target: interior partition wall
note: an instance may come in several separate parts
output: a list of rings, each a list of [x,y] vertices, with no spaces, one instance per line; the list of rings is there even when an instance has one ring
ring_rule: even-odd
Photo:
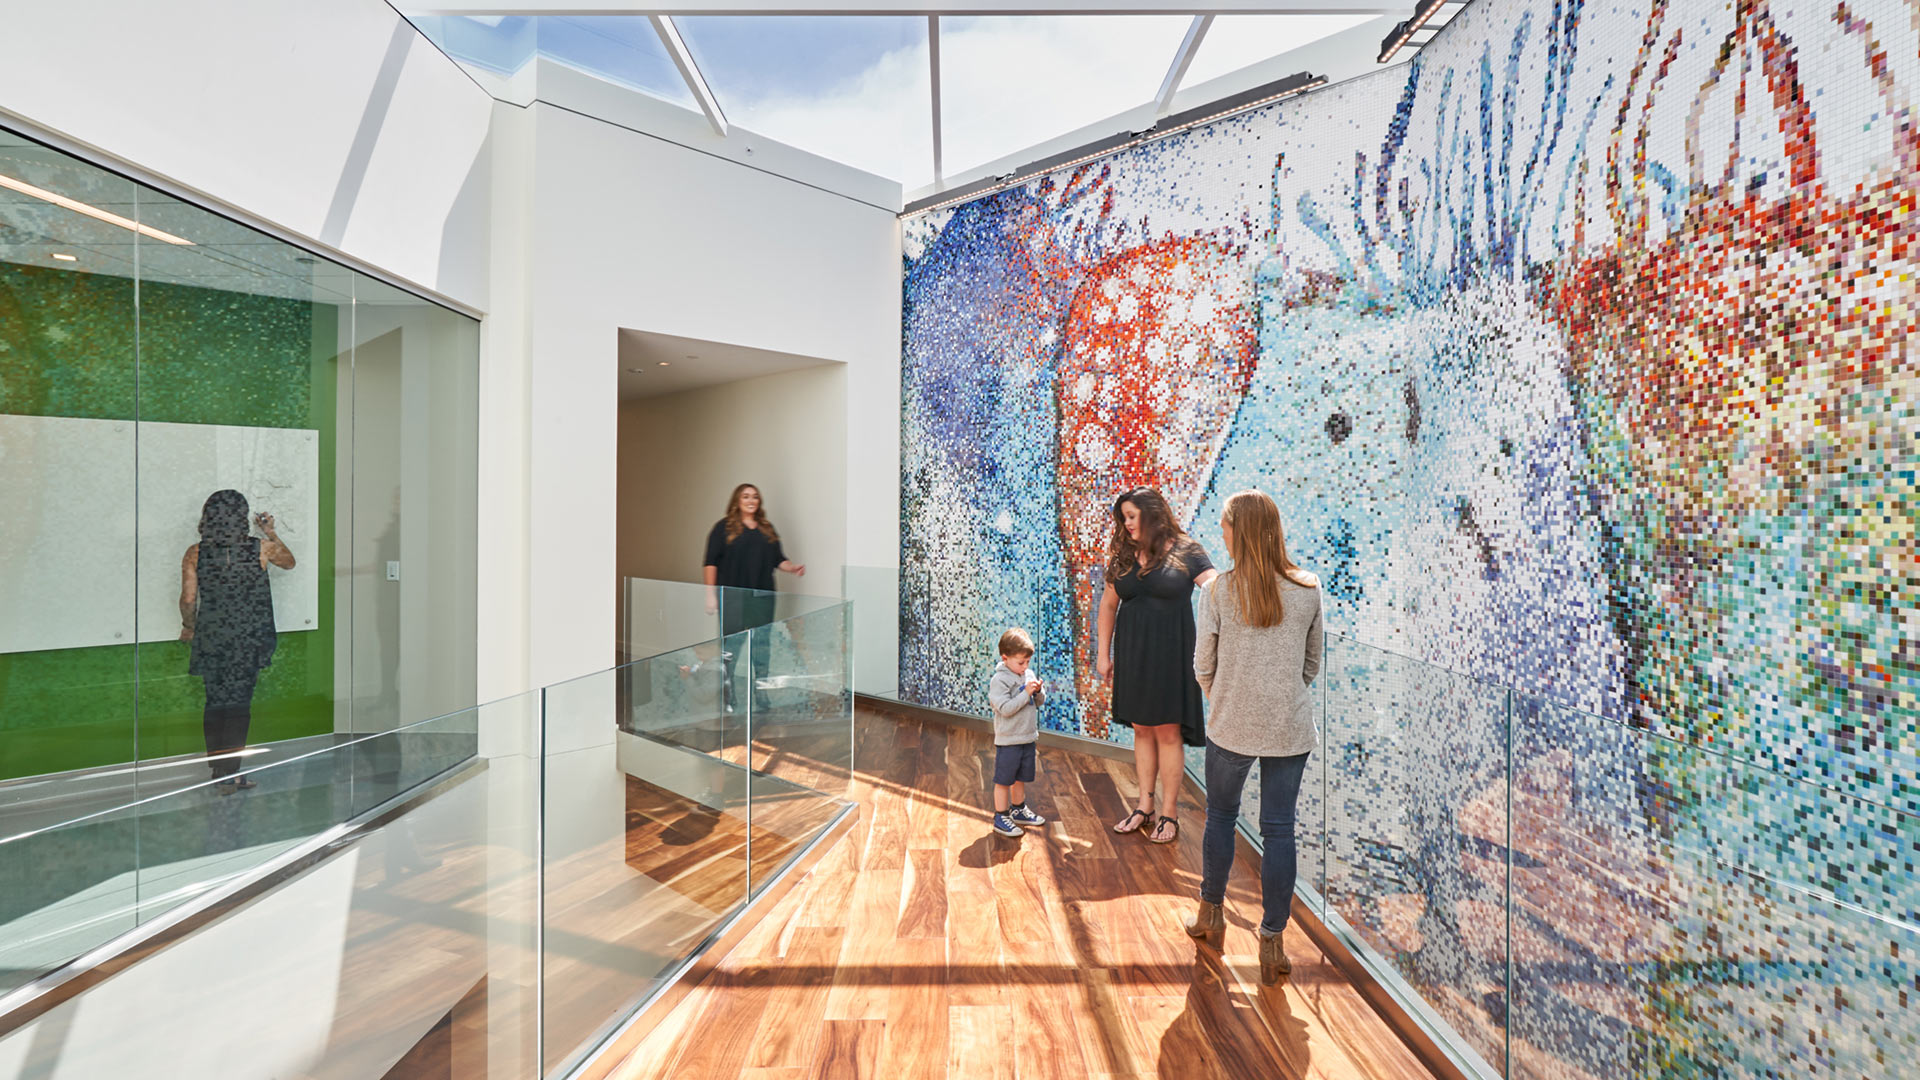
[[[1920,242],[1920,34],[1908,5],[1475,0],[1407,65],[1164,137],[976,199],[904,219],[899,695],[977,715],[998,635],[1011,624],[1032,630],[1048,695],[1042,727],[1125,741],[1091,659],[1115,496],[1150,483],[1223,567],[1219,519],[1228,496],[1255,487],[1278,500],[1293,556],[1320,576],[1328,627],[1349,635],[1324,719],[1325,835],[1329,897],[1482,1070],[1512,1076],[1892,1075],[1920,1043],[1909,955],[1920,899],[1894,846],[1912,850],[1920,711],[1913,617],[1920,496]]]
[[[0,633],[0,804],[11,813],[58,814],[48,805],[86,793],[118,799],[139,785],[203,782],[209,730],[206,685],[184,633],[183,577],[210,495],[231,489],[246,499],[251,540],[264,540],[263,514],[292,556],[292,567],[268,569],[272,616],[270,660],[258,673],[248,728],[229,749],[245,761],[468,708],[474,704],[478,324],[473,319],[210,210],[13,132],[0,131]]]

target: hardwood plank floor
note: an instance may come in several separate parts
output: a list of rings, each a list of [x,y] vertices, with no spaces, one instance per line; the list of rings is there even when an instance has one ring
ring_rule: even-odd
[[[1271,989],[1257,981],[1257,867],[1238,860],[1228,884],[1229,927],[1220,948],[1193,942],[1180,931],[1198,890],[1201,809],[1181,800],[1181,842],[1160,847],[1106,831],[1135,794],[1130,764],[1044,747],[1030,802],[1053,822],[1015,841],[988,830],[990,739],[975,732],[862,712],[856,717],[857,761],[846,790],[863,808],[858,824],[670,1016],[611,1070],[612,1080],[838,1080],[842,1078],[1060,1078],[1397,1080],[1431,1076],[1297,927],[1285,935],[1294,976]]]

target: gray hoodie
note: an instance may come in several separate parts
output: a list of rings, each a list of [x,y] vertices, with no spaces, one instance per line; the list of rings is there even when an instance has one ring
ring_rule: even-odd
[[[1037,692],[1030,695],[1026,688],[1026,677],[1015,673],[1002,662],[997,665],[990,682],[989,703],[992,709],[996,746],[1019,745],[1036,742],[1038,729],[1038,706],[1043,695]]]

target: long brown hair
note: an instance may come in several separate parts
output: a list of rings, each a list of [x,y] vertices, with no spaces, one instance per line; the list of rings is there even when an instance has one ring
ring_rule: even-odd
[[[1132,571],[1141,569],[1139,559],[1143,552],[1146,556],[1145,571],[1164,565],[1184,570],[1182,547],[1189,538],[1174,517],[1166,500],[1155,488],[1143,486],[1128,491],[1115,500],[1112,510],[1114,524],[1110,539],[1105,580],[1112,582]],[[1138,509],[1142,536],[1137,546],[1126,530],[1124,505],[1130,502]]]
[[[735,487],[729,499],[725,517],[725,533],[727,542],[732,543],[745,529],[741,501],[743,492],[750,489],[760,496],[760,506],[756,515],[757,527],[770,541],[779,541],[779,534],[765,511],[767,507],[764,494],[755,484],[743,483]]]
[[[1315,588],[1315,580],[1290,559],[1277,506],[1269,496],[1259,491],[1243,491],[1230,496],[1225,505],[1222,522],[1232,530],[1228,551],[1234,566],[1225,576],[1241,620],[1251,627],[1266,628],[1281,624],[1284,614],[1284,604],[1278,578],[1283,575],[1297,586]]]

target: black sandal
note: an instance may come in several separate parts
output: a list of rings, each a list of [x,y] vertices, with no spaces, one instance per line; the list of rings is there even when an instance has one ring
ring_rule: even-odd
[[[1113,827],[1113,831],[1117,834],[1124,834],[1138,832],[1151,815],[1151,811],[1135,807],[1129,814]]]
[[[1158,844],[1171,843],[1177,841],[1179,828],[1177,820],[1170,817],[1162,816],[1157,819],[1152,834],[1148,836],[1148,842]],[[1170,825],[1174,828],[1172,834],[1163,839],[1156,837],[1162,825]]]

